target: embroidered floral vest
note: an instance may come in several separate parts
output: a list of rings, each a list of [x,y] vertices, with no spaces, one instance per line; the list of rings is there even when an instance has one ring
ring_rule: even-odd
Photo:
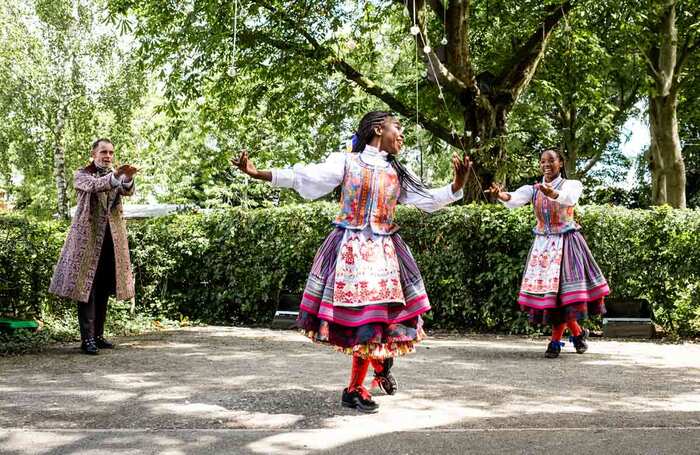
[[[574,207],[562,205],[548,198],[535,186],[532,202],[537,222],[533,232],[538,235],[561,234],[575,230],[579,230],[580,226],[574,221]],[[558,191],[563,187],[565,179],[563,179],[553,188]]]
[[[342,185],[340,203],[340,211],[333,224],[348,229],[361,230],[369,225],[375,234],[389,235],[395,232],[399,228],[392,222],[401,190],[398,175],[392,166],[380,168],[363,163],[358,153],[351,153],[347,155],[344,178]]]

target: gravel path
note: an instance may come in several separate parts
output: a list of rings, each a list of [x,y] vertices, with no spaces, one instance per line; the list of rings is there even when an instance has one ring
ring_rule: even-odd
[[[36,454],[119,453],[129,454],[250,453],[306,453],[320,451],[336,453],[553,453],[589,451],[604,453],[700,453],[700,345],[592,340],[588,354],[576,355],[568,342],[560,359],[543,359],[546,341],[507,336],[436,336],[422,343],[416,354],[398,360],[394,371],[401,389],[395,396],[376,396],[381,408],[377,415],[362,415],[339,406],[340,391],[347,381],[350,359],[313,344],[294,332],[224,327],[198,327],[117,339],[117,349],[92,357],[78,354],[77,345],[57,345],[42,354],[0,358],[0,454]]]

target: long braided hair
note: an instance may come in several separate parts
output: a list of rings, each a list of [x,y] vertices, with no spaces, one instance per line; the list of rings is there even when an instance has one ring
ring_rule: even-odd
[[[352,146],[352,153],[361,153],[376,135],[375,128],[379,127],[384,123],[387,118],[394,117],[392,113],[384,111],[371,111],[364,115],[360,121],[357,131],[353,137]],[[396,155],[389,153],[387,159],[397,173],[401,186],[412,190],[424,196],[433,198],[423,183],[402,164],[396,159]]]

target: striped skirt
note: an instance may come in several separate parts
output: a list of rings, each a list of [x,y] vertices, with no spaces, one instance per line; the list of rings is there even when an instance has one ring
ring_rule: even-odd
[[[528,292],[523,287],[519,294],[518,302],[522,310],[528,312],[530,323],[537,325],[557,325],[565,322],[583,320],[589,317],[605,313],[604,299],[610,292],[608,284],[580,232],[572,231],[561,235],[563,240],[558,294],[554,295],[546,294],[539,295]],[[531,251],[526,264],[531,264]]]
[[[336,299],[336,272],[338,261],[342,260],[343,248],[357,232],[337,227],[327,238],[316,254],[303,295],[297,325],[313,341],[329,345],[339,351],[368,358],[386,358],[413,352],[415,344],[425,337],[421,315],[431,309],[422,278],[412,254],[399,235],[378,236],[365,229],[362,234],[374,239],[377,243],[391,242],[377,251],[391,251],[398,261],[400,288],[400,296],[392,293],[394,301],[375,300],[356,303],[351,306],[344,305]]]

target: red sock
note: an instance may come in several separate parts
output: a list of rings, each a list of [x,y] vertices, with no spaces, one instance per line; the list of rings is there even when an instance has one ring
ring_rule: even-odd
[[[362,388],[370,363],[369,359],[367,359],[357,356],[353,356],[352,361],[352,366],[349,385],[347,390],[350,392],[357,389]]]
[[[370,359],[373,370],[377,373],[381,373],[384,369],[384,363],[383,359],[377,359],[373,358],[371,359]]]
[[[553,325],[552,330],[551,340],[554,341],[560,341],[566,327],[566,323],[561,323],[563,324]]]
[[[567,325],[573,336],[578,336],[582,333],[582,329],[578,323],[578,322],[574,320],[568,322]]]

